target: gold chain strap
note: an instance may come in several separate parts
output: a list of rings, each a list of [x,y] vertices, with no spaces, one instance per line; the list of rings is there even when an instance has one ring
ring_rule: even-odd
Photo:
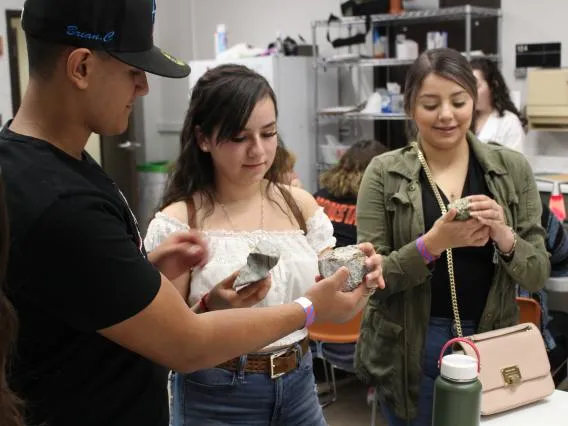
[[[461,322],[458,305],[454,273],[454,265],[453,263],[452,248],[446,249],[450,289],[452,306],[456,329],[458,337],[463,337]],[[443,216],[447,213],[447,209],[444,203],[440,193],[435,183],[428,165],[424,156],[421,150],[416,142],[412,142],[412,146],[416,149],[418,158],[425,172],[427,178],[431,186],[442,213]]]

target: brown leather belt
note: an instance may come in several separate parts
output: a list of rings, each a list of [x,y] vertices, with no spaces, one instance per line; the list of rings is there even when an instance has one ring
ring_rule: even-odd
[[[301,350],[301,354],[296,344],[279,352],[263,354],[248,354],[244,372],[257,373],[264,373],[269,375],[273,379],[277,378],[294,370],[298,367],[302,356],[309,351],[309,339],[307,337],[298,343]],[[239,362],[240,358],[235,358],[216,366],[230,371],[237,371],[239,367]]]

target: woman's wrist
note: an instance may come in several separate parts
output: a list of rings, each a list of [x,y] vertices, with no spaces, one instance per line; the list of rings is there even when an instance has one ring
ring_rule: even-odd
[[[304,327],[309,327],[314,323],[316,318],[316,314],[315,309],[311,300],[306,297],[301,297],[294,300],[294,304],[295,303],[301,306],[305,314],[305,318]]]
[[[433,236],[432,229],[425,234],[418,238],[423,240],[425,248],[429,254],[436,258],[440,257],[445,248],[441,247],[434,235]]]
[[[433,262],[439,258],[439,255],[432,253],[428,247],[425,241],[425,236],[420,236],[416,241],[416,246],[420,254],[424,260],[426,264],[429,264]]]
[[[210,293],[205,293],[198,302],[193,310],[197,313],[203,313],[208,312],[211,310],[208,304],[209,294]]]
[[[516,245],[517,238],[515,233],[513,229],[505,225],[499,234],[499,236],[493,240],[500,255],[505,256],[511,256],[514,252]]]

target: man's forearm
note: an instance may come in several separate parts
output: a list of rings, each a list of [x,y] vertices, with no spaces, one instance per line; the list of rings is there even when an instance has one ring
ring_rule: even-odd
[[[302,328],[305,322],[305,314],[303,309],[298,303],[290,303],[273,307],[261,308],[249,308],[225,310],[204,313],[197,316],[195,330],[199,330],[195,340],[186,343],[192,347],[187,352],[192,353],[192,358],[188,361],[186,371],[192,371],[215,366],[229,359],[248,353],[256,351],[289,334]]]

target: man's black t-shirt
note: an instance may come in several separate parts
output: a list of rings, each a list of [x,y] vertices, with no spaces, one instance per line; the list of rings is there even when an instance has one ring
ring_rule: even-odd
[[[20,326],[16,353],[9,380],[12,387],[25,400],[26,426],[160,426],[168,424],[167,390],[167,373],[166,369],[102,337],[97,331],[121,322],[137,314],[151,303],[160,288],[160,274],[147,260],[135,219],[116,185],[85,152],[81,161],[69,156],[47,142],[15,134],[5,127],[0,133],[0,161],[5,181],[11,237],[8,271],[8,293],[18,312]]]
[[[356,205],[357,201],[356,197],[346,196],[348,197],[337,197],[331,194],[327,189],[323,188],[314,194],[314,196],[319,205],[324,208],[325,213],[331,220],[334,230],[334,236],[337,240],[336,247],[341,247],[356,244],[357,240],[356,215]]]

